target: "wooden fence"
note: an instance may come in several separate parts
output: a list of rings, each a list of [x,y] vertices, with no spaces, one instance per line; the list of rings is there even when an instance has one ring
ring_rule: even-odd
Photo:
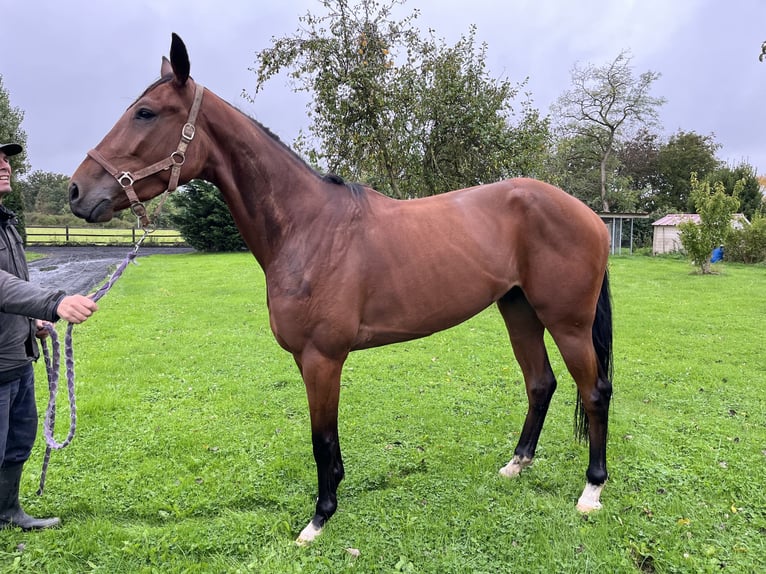
[[[118,246],[135,244],[144,234],[143,230],[137,229],[104,229],[85,227],[60,226],[56,227],[36,226],[26,226],[27,246],[41,245],[50,246],[87,246]],[[147,236],[143,243],[144,246],[160,246],[175,247],[186,246],[184,239],[177,230],[169,229],[156,229]]]

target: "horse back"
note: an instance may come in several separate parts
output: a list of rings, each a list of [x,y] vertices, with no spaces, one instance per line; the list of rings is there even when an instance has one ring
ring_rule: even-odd
[[[603,275],[608,251],[608,232],[598,216],[578,200],[553,186],[532,179],[515,179],[410,201],[397,201],[375,196],[357,240],[360,286],[364,294],[361,311],[359,344],[368,346],[423,336],[455,325],[478,313],[518,285],[533,298],[544,285],[560,285],[562,277],[570,276],[572,298],[592,291],[592,282]],[[571,279],[583,276],[586,280]]]

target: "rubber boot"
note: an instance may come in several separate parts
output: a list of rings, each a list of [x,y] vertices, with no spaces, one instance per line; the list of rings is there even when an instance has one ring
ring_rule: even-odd
[[[25,530],[32,530],[58,527],[61,521],[57,517],[42,519],[31,517],[21,508],[19,500],[19,489],[22,471],[24,463],[18,463],[0,468],[0,529],[19,527]]]

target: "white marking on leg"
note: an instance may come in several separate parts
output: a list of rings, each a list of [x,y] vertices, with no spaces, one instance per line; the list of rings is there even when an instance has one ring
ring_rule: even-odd
[[[523,469],[531,465],[534,459],[515,455],[514,456],[511,461],[504,467],[500,469],[499,473],[504,476],[512,478],[519,475]]]
[[[322,531],[322,527],[318,528],[312,523],[314,522],[310,522],[301,532],[295,542],[295,544],[301,546],[305,546],[312,542]]]
[[[600,501],[600,494],[605,484],[598,485],[594,485],[590,483],[587,483],[577,503],[576,507],[578,511],[585,513],[601,509],[602,505]]]

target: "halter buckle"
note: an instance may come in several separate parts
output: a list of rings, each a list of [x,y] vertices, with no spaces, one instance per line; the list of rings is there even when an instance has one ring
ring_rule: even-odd
[[[130,208],[131,212],[139,219],[146,217],[147,213],[145,205],[139,201],[140,202],[131,203]]]
[[[187,122],[182,129],[182,136],[185,140],[190,141],[193,139],[196,132],[196,127],[192,124]]]

